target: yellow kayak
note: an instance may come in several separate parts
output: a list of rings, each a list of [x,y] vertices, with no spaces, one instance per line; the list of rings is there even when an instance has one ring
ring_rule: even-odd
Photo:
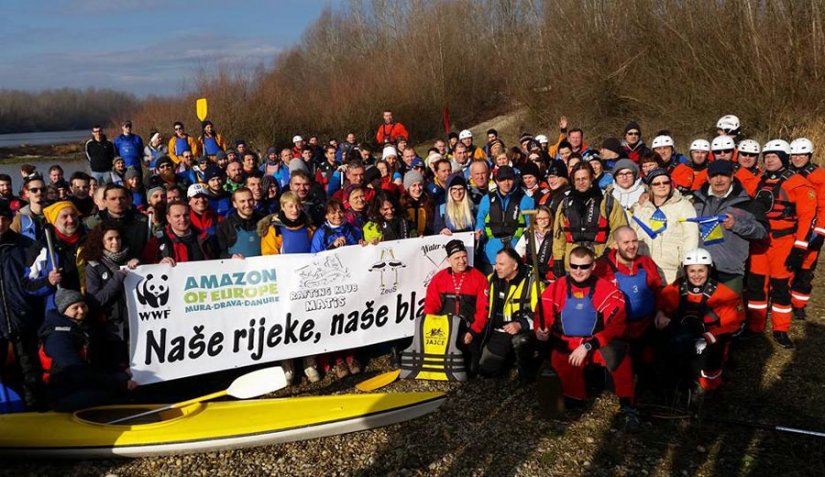
[[[433,411],[443,403],[447,396],[438,392],[416,392],[412,393],[378,393],[201,403],[161,413],[153,418],[155,422],[132,422],[122,425],[103,424],[120,417],[159,407],[161,405],[131,405],[98,407],[72,413],[24,413],[0,415],[0,455],[7,457],[52,457],[85,458],[121,456],[130,457],[201,452],[235,448],[252,447],[336,435],[384,426],[415,418]]]

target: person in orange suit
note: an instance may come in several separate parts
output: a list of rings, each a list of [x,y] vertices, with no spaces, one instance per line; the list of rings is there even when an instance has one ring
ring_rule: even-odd
[[[808,251],[804,259],[801,269],[796,271],[791,286],[791,302],[795,318],[804,320],[806,316],[805,308],[810,298],[812,290],[812,282],[819,253],[825,239],[825,170],[811,162],[813,151],[813,144],[808,138],[798,138],[790,143],[790,169],[807,179],[815,189],[817,198],[817,213],[813,230],[808,238]]]
[[[664,355],[669,365],[675,367],[677,376],[684,372],[690,373],[696,385],[695,391],[700,394],[717,389],[722,384],[722,371],[732,335],[739,330],[745,318],[744,309],[741,296],[725,285],[711,278],[713,263],[710,251],[700,248],[687,253],[683,262],[685,274],[660,292],[658,304],[660,310],[654,321],[656,328],[666,332]]]
[[[770,234],[768,239],[752,247],[750,272],[746,285],[748,330],[750,334],[761,333],[765,330],[769,297],[771,304],[771,318],[774,341],[785,349],[795,346],[788,336],[792,313],[790,283],[793,273],[801,268],[809,246],[808,239],[816,213],[816,192],[808,180],[789,169],[790,146],[785,140],[771,140],[763,148],[764,172],[757,187],[756,198],[772,205],[766,216],[770,224]]]

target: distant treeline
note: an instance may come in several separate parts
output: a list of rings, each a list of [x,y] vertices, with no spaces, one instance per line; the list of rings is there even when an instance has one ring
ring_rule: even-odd
[[[295,47],[279,55],[270,67],[246,70],[225,70],[196,76],[191,94],[171,100],[149,100],[134,118],[140,129],[159,128],[169,134],[174,120],[184,120],[192,133],[198,133],[193,99],[201,96],[209,98],[210,117],[228,138],[244,137],[262,148],[273,142],[285,143],[296,133],[342,136],[351,129],[363,138],[372,134],[384,108],[390,108],[411,130],[414,141],[442,135],[442,111],[448,106],[456,130],[520,106],[530,111],[527,127],[540,125],[546,132],[561,113],[571,117],[572,125],[584,127],[591,141],[619,132],[628,119],[639,119],[647,136],[662,128],[670,129],[684,145],[696,134],[709,135],[717,118],[730,113],[740,116],[746,134],[762,137],[778,134],[788,136],[807,130],[825,111],[825,2],[789,0],[481,0],[353,0],[335,8],[327,8]]]
[[[132,94],[106,89],[76,89],[64,88],[37,92],[0,89],[0,133],[7,133],[74,130],[89,128],[95,124],[106,124],[113,118],[121,117],[136,109],[139,102]]]

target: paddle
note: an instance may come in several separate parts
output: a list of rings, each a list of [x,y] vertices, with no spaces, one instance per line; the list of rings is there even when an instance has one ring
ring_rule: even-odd
[[[200,98],[196,100],[196,110],[198,119],[202,122],[206,119],[208,111],[208,106],[206,98]]]
[[[282,367],[271,367],[250,372],[235,379],[227,389],[185,401],[172,404],[148,411],[110,421],[105,424],[109,425],[116,424],[165,411],[184,407],[228,395],[240,399],[248,399],[270,393],[286,387],[287,383]]]
[[[397,380],[400,374],[400,370],[395,370],[389,372],[383,373],[371,378],[356,384],[356,388],[361,391],[370,392],[390,384]]]

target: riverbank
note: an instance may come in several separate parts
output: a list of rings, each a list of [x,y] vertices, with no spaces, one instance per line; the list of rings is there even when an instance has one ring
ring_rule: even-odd
[[[0,163],[5,164],[21,164],[29,162],[35,162],[53,160],[61,162],[66,161],[74,161],[82,159],[84,155],[83,150],[83,145],[78,143],[72,143],[68,144],[40,145],[29,145],[25,144],[12,147],[0,147]]]

